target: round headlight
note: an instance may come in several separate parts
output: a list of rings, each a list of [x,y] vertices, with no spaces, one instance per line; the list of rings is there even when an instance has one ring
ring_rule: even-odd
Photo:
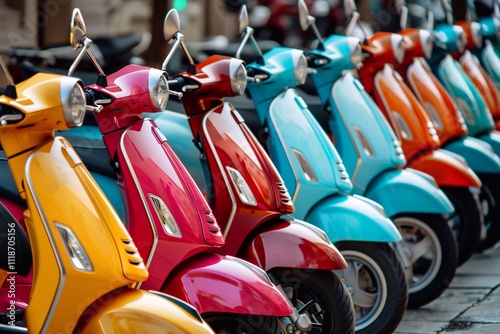
[[[152,106],[154,110],[152,111],[161,111],[165,110],[168,101],[169,95],[169,89],[166,72],[156,69],[150,69],[148,77],[148,85],[150,100]]]
[[[453,27],[454,32],[455,30],[456,38],[456,43],[457,51],[459,52],[463,52],[467,43],[466,35],[465,34],[462,27],[455,25]]]
[[[362,65],[363,58],[361,44],[359,39],[354,37],[348,37],[349,46],[350,48],[351,62],[352,66],[356,69],[359,69],[363,64]]]
[[[481,29],[481,25],[477,22],[472,22],[470,26],[470,31],[474,45],[477,47],[481,47],[483,39],[483,37]]]
[[[395,58],[398,63],[402,63],[404,59],[405,53],[405,48],[403,42],[403,36],[396,34],[392,34],[391,37],[391,44]]]
[[[230,62],[230,72],[231,88],[233,93],[238,95],[242,95],[245,90],[247,82],[247,74],[246,69],[244,63],[240,60],[232,58]]]
[[[85,97],[81,82],[79,79],[70,77],[63,77],[61,80],[61,98],[63,110],[64,119],[68,127],[77,127],[82,125],[85,115],[86,108],[86,104]]]
[[[431,33],[429,31],[421,29],[419,32],[420,41],[423,51],[425,58],[429,59],[431,57],[433,49],[433,37]]]
[[[308,65],[307,60],[305,56],[302,52],[296,52],[293,56],[294,75],[297,84],[300,85],[304,84],[307,78],[308,70]]]

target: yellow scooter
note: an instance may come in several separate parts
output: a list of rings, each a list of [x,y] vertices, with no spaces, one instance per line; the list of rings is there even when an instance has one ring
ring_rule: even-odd
[[[129,234],[109,202],[67,140],[54,136],[54,130],[62,130],[81,125],[85,114],[85,98],[80,79],[52,74],[38,74],[14,87],[4,63],[0,62],[9,82],[5,94],[0,97],[0,142],[8,159],[19,193],[28,202],[25,219],[29,240],[4,205],[0,205],[0,259],[1,279],[9,281],[15,291],[15,273],[28,274],[32,258],[34,274],[33,287],[25,317],[26,327],[21,328],[12,323],[0,326],[1,333],[131,333],[213,333],[194,308],[184,302],[163,294],[135,289],[134,284],[147,280],[148,272]]]

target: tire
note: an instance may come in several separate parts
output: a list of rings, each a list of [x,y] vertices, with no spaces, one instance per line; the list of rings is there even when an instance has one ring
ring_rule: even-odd
[[[456,236],[458,247],[458,267],[464,263],[473,255],[479,244],[481,236],[481,231],[483,222],[482,213],[480,209],[479,199],[473,196],[473,195],[467,188],[447,187],[443,187],[442,189],[452,203],[455,209],[455,214],[452,228]]]
[[[273,269],[269,274],[274,283],[282,288],[294,307],[301,313],[307,314],[311,320],[313,327],[311,333],[338,334],[354,333],[355,321],[354,310],[350,294],[343,282],[332,271],[299,269],[281,268],[279,269]]]
[[[500,239],[500,176],[497,174],[478,174],[483,184],[479,200],[481,205],[486,231],[486,239],[480,241],[475,251],[481,252],[494,246]]]
[[[408,299],[408,287],[405,273],[402,265],[395,251],[387,243],[345,242],[335,244],[350,266],[345,272],[344,281],[350,290],[356,314],[356,333],[366,334],[371,333],[392,333],[398,326],[406,310]],[[363,305],[369,303],[370,305]]]
[[[453,232],[445,219],[438,215],[410,214],[412,215],[400,215],[393,218],[395,224],[399,230],[403,238],[399,244],[401,249],[410,265],[406,270],[409,295],[408,308],[417,308],[434,300],[440,296],[449,286],[455,274],[458,261],[458,250],[456,240]]]
[[[285,329],[278,318],[274,317],[263,316],[242,314],[216,314],[204,316],[205,320],[214,331],[217,334],[285,334]]]

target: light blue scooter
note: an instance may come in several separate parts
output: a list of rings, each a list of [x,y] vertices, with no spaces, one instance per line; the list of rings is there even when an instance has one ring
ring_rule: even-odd
[[[261,129],[257,135],[266,148],[289,190],[295,205],[294,217],[306,220],[324,230],[330,239],[339,249],[350,266],[344,276],[346,285],[352,289],[352,297],[356,312],[356,332],[361,333],[376,333],[395,330],[405,312],[408,296],[406,276],[398,256],[401,251],[396,243],[401,240],[401,235],[379,204],[360,196],[351,196],[352,184],[339,155],[331,142],[293,87],[306,79],[308,67],[306,58],[302,50],[280,47],[274,48],[263,55],[253,35],[253,29],[247,25],[246,12],[243,8],[240,16],[243,39],[235,57],[240,58],[244,46],[250,41],[258,55],[257,61],[247,65],[247,72],[253,79],[247,85],[247,91],[255,104],[245,108],[241,100],[237,98],[225,99],[235,105],[250,127]],[[252,112],[258,116],[257,126],[250,124]]]
[[[448,286],[455,273],[457,250],[454,236],[449,224],[450,215],[454,212],[452,205],[430,176],[415,170],[404,168],[406,161],[398,140],[382,113],[355,75],[362,56],[358,38],[333,35],[324,41],[314,27],[314,18],[305,14],[305,10],[300,10],[302,26],[306,30],[311,24],[319,42],[317,49],[308,52],[309,64],[315,71],[311,75],[314,85],[323,107],[321,113],[325,113],[326,117],[315,112],[315,116],[324,120],[321,124],[334,138],[336,146],[353,181],[353,192],[367,197],[381,204],[400,230],[404,240],[402,244],[412,269],[409,285],[409,307],[419,307],[437,298]],[[359,14],[354,10],[354,5],[347,1],[345,5],[351,7],[352,18],[348,30],[352,30]]]

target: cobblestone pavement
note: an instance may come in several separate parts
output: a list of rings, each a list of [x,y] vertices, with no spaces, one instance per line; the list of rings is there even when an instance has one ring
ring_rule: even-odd
[[[476,254],[458,269],[455,277],[450,287],[441,297],[429,304],[424,306],[417,310],[408,310],[395,333],[400,334],[445,333],[464,334],[500,333],[500,247],[498,243],[495,248],[487,251],[482,254]]]

